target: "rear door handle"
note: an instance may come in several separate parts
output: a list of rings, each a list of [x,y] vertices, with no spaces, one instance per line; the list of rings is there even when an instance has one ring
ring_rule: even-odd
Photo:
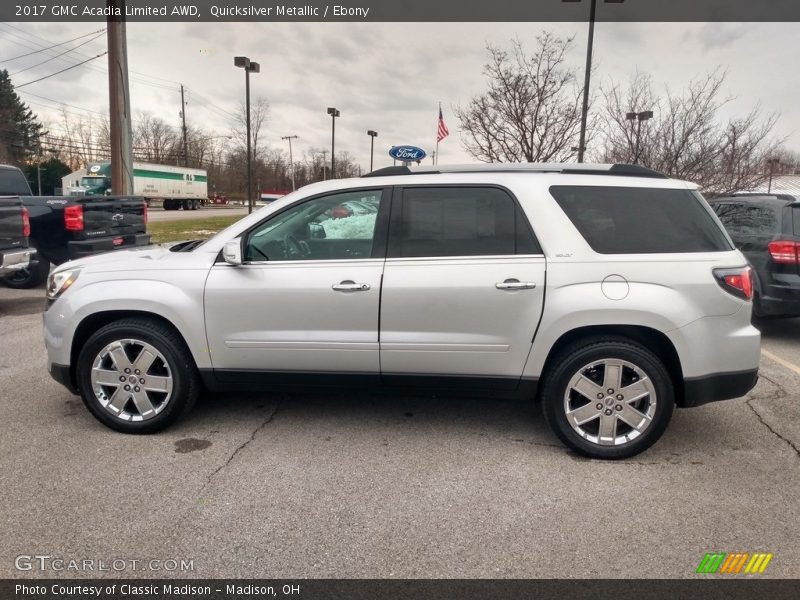
[[[356,283],[351,280],[346,280],[331,286],[334,291],[348,292],[352,292],[365,291],[369,290],[371,286],[369,284],[361,283]]]
[[[508,279],[503,282],[494,284],[496,288],[502,290],[515,290],[532,289],[536,287],[536,282],[521,282],[516,279]]]

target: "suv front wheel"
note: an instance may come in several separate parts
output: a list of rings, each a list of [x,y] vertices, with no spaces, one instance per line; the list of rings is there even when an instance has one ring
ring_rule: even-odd
[[[574,343],[560,352],[546,372],[542,398],[545,418],[561,441],[577,452],[589,457],[604,459],[623,459],[642,452],[658,440],[665,430],[672,414],[675,401],[672,381],[662,361],[654,354],[642,346],[624,338],[604,337]]]
[[[193,360],[181,337],[170,328],[154,320],[142,318],[129,318],[110,323],[92,335],[81,350],[77,363],[77,378],[82,399],[93,415],[106,426],[127,433],[151,433],[161,430],[177,420],[191,408],[198,394],[199,384]]]

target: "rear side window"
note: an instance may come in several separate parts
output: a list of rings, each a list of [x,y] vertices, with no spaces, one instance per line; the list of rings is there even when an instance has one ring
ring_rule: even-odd
[[[390,238],[390,257],[428,257],[539,254],[541,250],[533,235],[527,222],[511,196],[501,189],[489,187],[421,187],[403,189],[400,212],[393,222]]]
[[[734,235],[766,235],[771,236],[779,231],[779,216],[776,209],[780,210],[780,207],[761,206],[743,203],[718,202],[714,204],[713,208],[728,232]]]
[[[793,231],[795,236],[800,236],[800,206],[793,206],[791,211],[793,224]]]
[[[595,252],[606,254],[678,253],[727,251],[732,249],[724,233],[703,204],[700,196],[687,190],[596,186],[551,186],[550,191],[556,201]]]
[[[0,195],[17,196],[28,196],[32,193],[23,174],[15,169],[0,169]]]

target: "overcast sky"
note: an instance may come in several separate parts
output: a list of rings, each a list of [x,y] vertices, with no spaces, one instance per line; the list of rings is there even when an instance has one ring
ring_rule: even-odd
[[[536,35],[546,29],[576,39],[570,62],[583,74],[587,25],[583,23],[448,24],[444,23],[377,24],[329,23],[179,23],[167,24],[129,23],[127,27],[132,113],[148,112],[178,126],[180,106],[179,82],[187,86],[188,121],[221,136],[230,132],[230,116],[244,97],[244,71],[233,66],[233,55],[245,55],[261,64],[261,73],[251,76],[251,96],[266,96],[272,108],[263,136],[271,147],[286,148],[280,136],[299,135],[294,146],[296,158],[309,148],[330,146],[330,121],[325,108],[333,105],[342,111],[337,123],[337,150],[349,151],[366,169],[369,161],[369,129],[376,129],[376,168],[392,163],[386,152],[394,144],[417,144],[429,152],[434,149],[438,104],[440,100],[451,135],[440,146],[441,163],[470,162],[461,144],[461,131],[452,109],[486,88],[482,74],[486,43],[505,46],[516,36],[534,47]],[[800,150],[800,84],[797,77],[800,48],[800,24],[728,24],[597,23],[595,35],[595,69],[593,88],[614,78],[627,79],[638,70],[651,74],[657,87],[679,91],[691,80],[720,66],[728,71],[725,93],[735,99],[725,108],[726,114],[743,114],[759,103],[766,112],[780,112],[779,136],[786,136],[789,149]],[[0,23],[0,67],[8,69],[15,84],[25,83],[105,51],[105,35],[64,57],[14,75],[18,71],[42,61],[62,48],[9,62],[5,59],[102,28],[99,23]],[[102,58],[21,89],[20,94],[48,125],[58,121],[58,102],[66,103],[71,114],[107,113],[106,57]]]

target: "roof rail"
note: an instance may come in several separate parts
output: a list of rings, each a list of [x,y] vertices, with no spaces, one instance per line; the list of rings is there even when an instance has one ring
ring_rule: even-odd
[[[509,172],[528,172],[625,176],[658,178],[667,179],[666,175],[639,165],[619,164],[588,164],[566,163],[489,163],[485,164],[420,166],[413,168],[406,166],[395,166],[378,169],[362,176],[367,177],[393,176],[400,175],[419,175],[453,173]]]

